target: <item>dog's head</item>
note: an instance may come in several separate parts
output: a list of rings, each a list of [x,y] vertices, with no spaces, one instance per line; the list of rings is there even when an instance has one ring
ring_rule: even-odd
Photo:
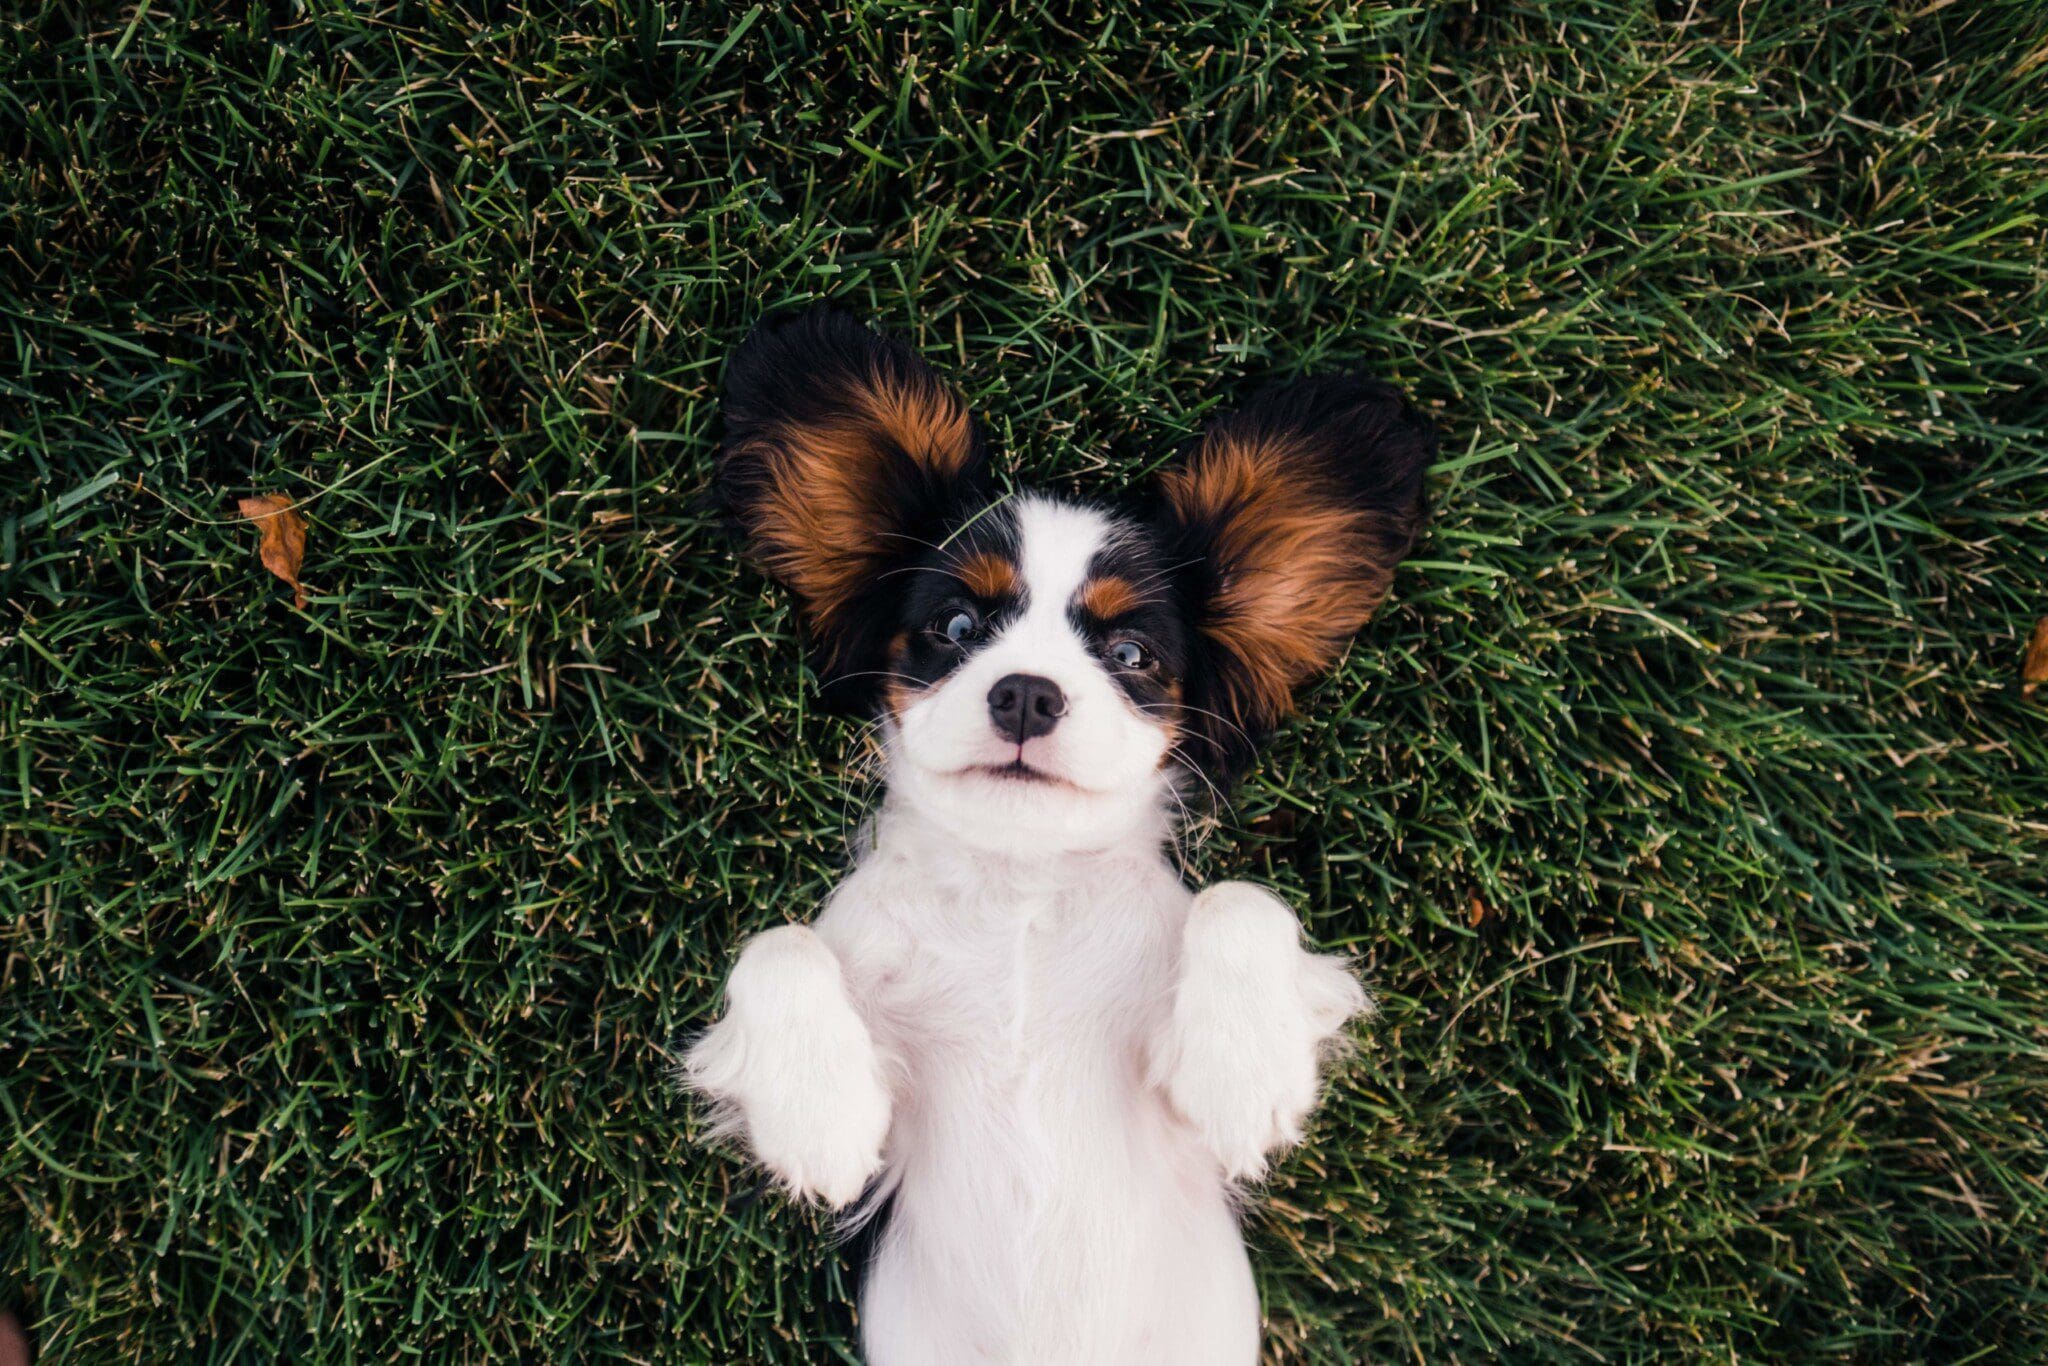
[[[1422,520],[1422,475],[1437,448],[1433,429],[1391,387],[1356,377],[1320,377],[1270,389],[1206,429],[1181,461],[1162,475],[1149,508],[1115,510],[1038,495],[1004,496],[994,488],[981,431],[963,401],[909,349],[832,310],[768,318],[728,363],[718,493],[753,556],[796,595],[829,703],[883,719],[893,791],[972,845],[1021,851],[1105,848],[1141,826],[1184,789],[1225,791],[1291,706],[1295,690],[1330,666],[1383,597]]]

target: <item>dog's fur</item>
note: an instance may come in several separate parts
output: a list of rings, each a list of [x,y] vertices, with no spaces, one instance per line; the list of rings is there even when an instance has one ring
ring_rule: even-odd
[[[718,491],[752,555],[796,595],[829,701],[880,718],[889,790],[848,875],[813,924],[774,928],[746,944],[728,982],[725,1014],[688,1052],[684,1072],[716,1120],[792,1193],[838,1209],[887,1210],[860,1305],[864,1343],[875,1366],[987,1363],[1251,1363],[1259,1353],[1259,1305],[1233,1213],[1233,1190],[1301,1136],[1328,1046],[1370,1002],[1342,960],[1305,951],[1294,915],[1270,893],[1242,882],[1189,891],[1164,857],[1178,815],[1238,777],[1304,683],[1331,665],[1380,600],[1420,525],[1422,475],[1436,448],[1433,431],[1392,388],[1361,378],[1320,378],[1271,389],[1208,428],[1143,511],[1112,511],[1043,496],[997,496],[980,430],[964,403],[908,349],[833,311],[767,319],[728,364]]]

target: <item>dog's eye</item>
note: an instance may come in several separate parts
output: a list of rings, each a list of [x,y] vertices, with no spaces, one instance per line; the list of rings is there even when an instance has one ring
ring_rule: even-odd
[[[977,613],[965,608],[955,608],[935,616],[931,626],[932,632],[943,637],[954,645],[962,645],[977,635],[982,625]]]
[[[1116,641],[1109,645],[1105,654],[1122,669],[1134,671],[1148,667],[1152,661],[1150,655],[1140,643],[1125,639]]]

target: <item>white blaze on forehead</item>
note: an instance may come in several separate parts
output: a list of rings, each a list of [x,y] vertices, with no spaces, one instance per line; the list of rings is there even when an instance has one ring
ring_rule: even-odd
[[[1112,538],[1113,528],[1109,518],[1097,509],[1056,502],[1038,497],[1026,497],[1018,507],[1019,566],[1027,599],[1026,618],[1039,617],[1047,613],[1064,622],[1067,608],[1088,575],[1089,564]]]

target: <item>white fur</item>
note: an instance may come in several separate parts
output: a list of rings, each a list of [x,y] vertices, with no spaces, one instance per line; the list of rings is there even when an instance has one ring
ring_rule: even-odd
[[[1231,882],[1191,895],[1161,855],[1170,789],[1163,731],[1129,705],[1067,621],[1064,607],[1110,524],[1096,514],[1035,501],[1022,508],[1028,612],[888,730],[890,793],[857,864],[810,929],[784,926],[751,941],[731,976],[725,1015],[688,1054],[686,1075],[766,1168],[793,1192],[843,1208],[868,1184],[894,1199],[861,1303],[862,1334],[872,1366],[1247,1365],[1259,1357],[1259,1305],[1232,1207],[1232,1180],[1259,1175],[1271,1151],[1300,1139],[1327,1046],[1367,998],[1339,960],[1306,953],[1293,915],[1266,891]],[[1020,670],[1052,677],[1069,696],[1069,711],[1027,760],[1072,785],[1019,784],[958,771],[1015,754],[988,726],[985,695],[992,680]]]

